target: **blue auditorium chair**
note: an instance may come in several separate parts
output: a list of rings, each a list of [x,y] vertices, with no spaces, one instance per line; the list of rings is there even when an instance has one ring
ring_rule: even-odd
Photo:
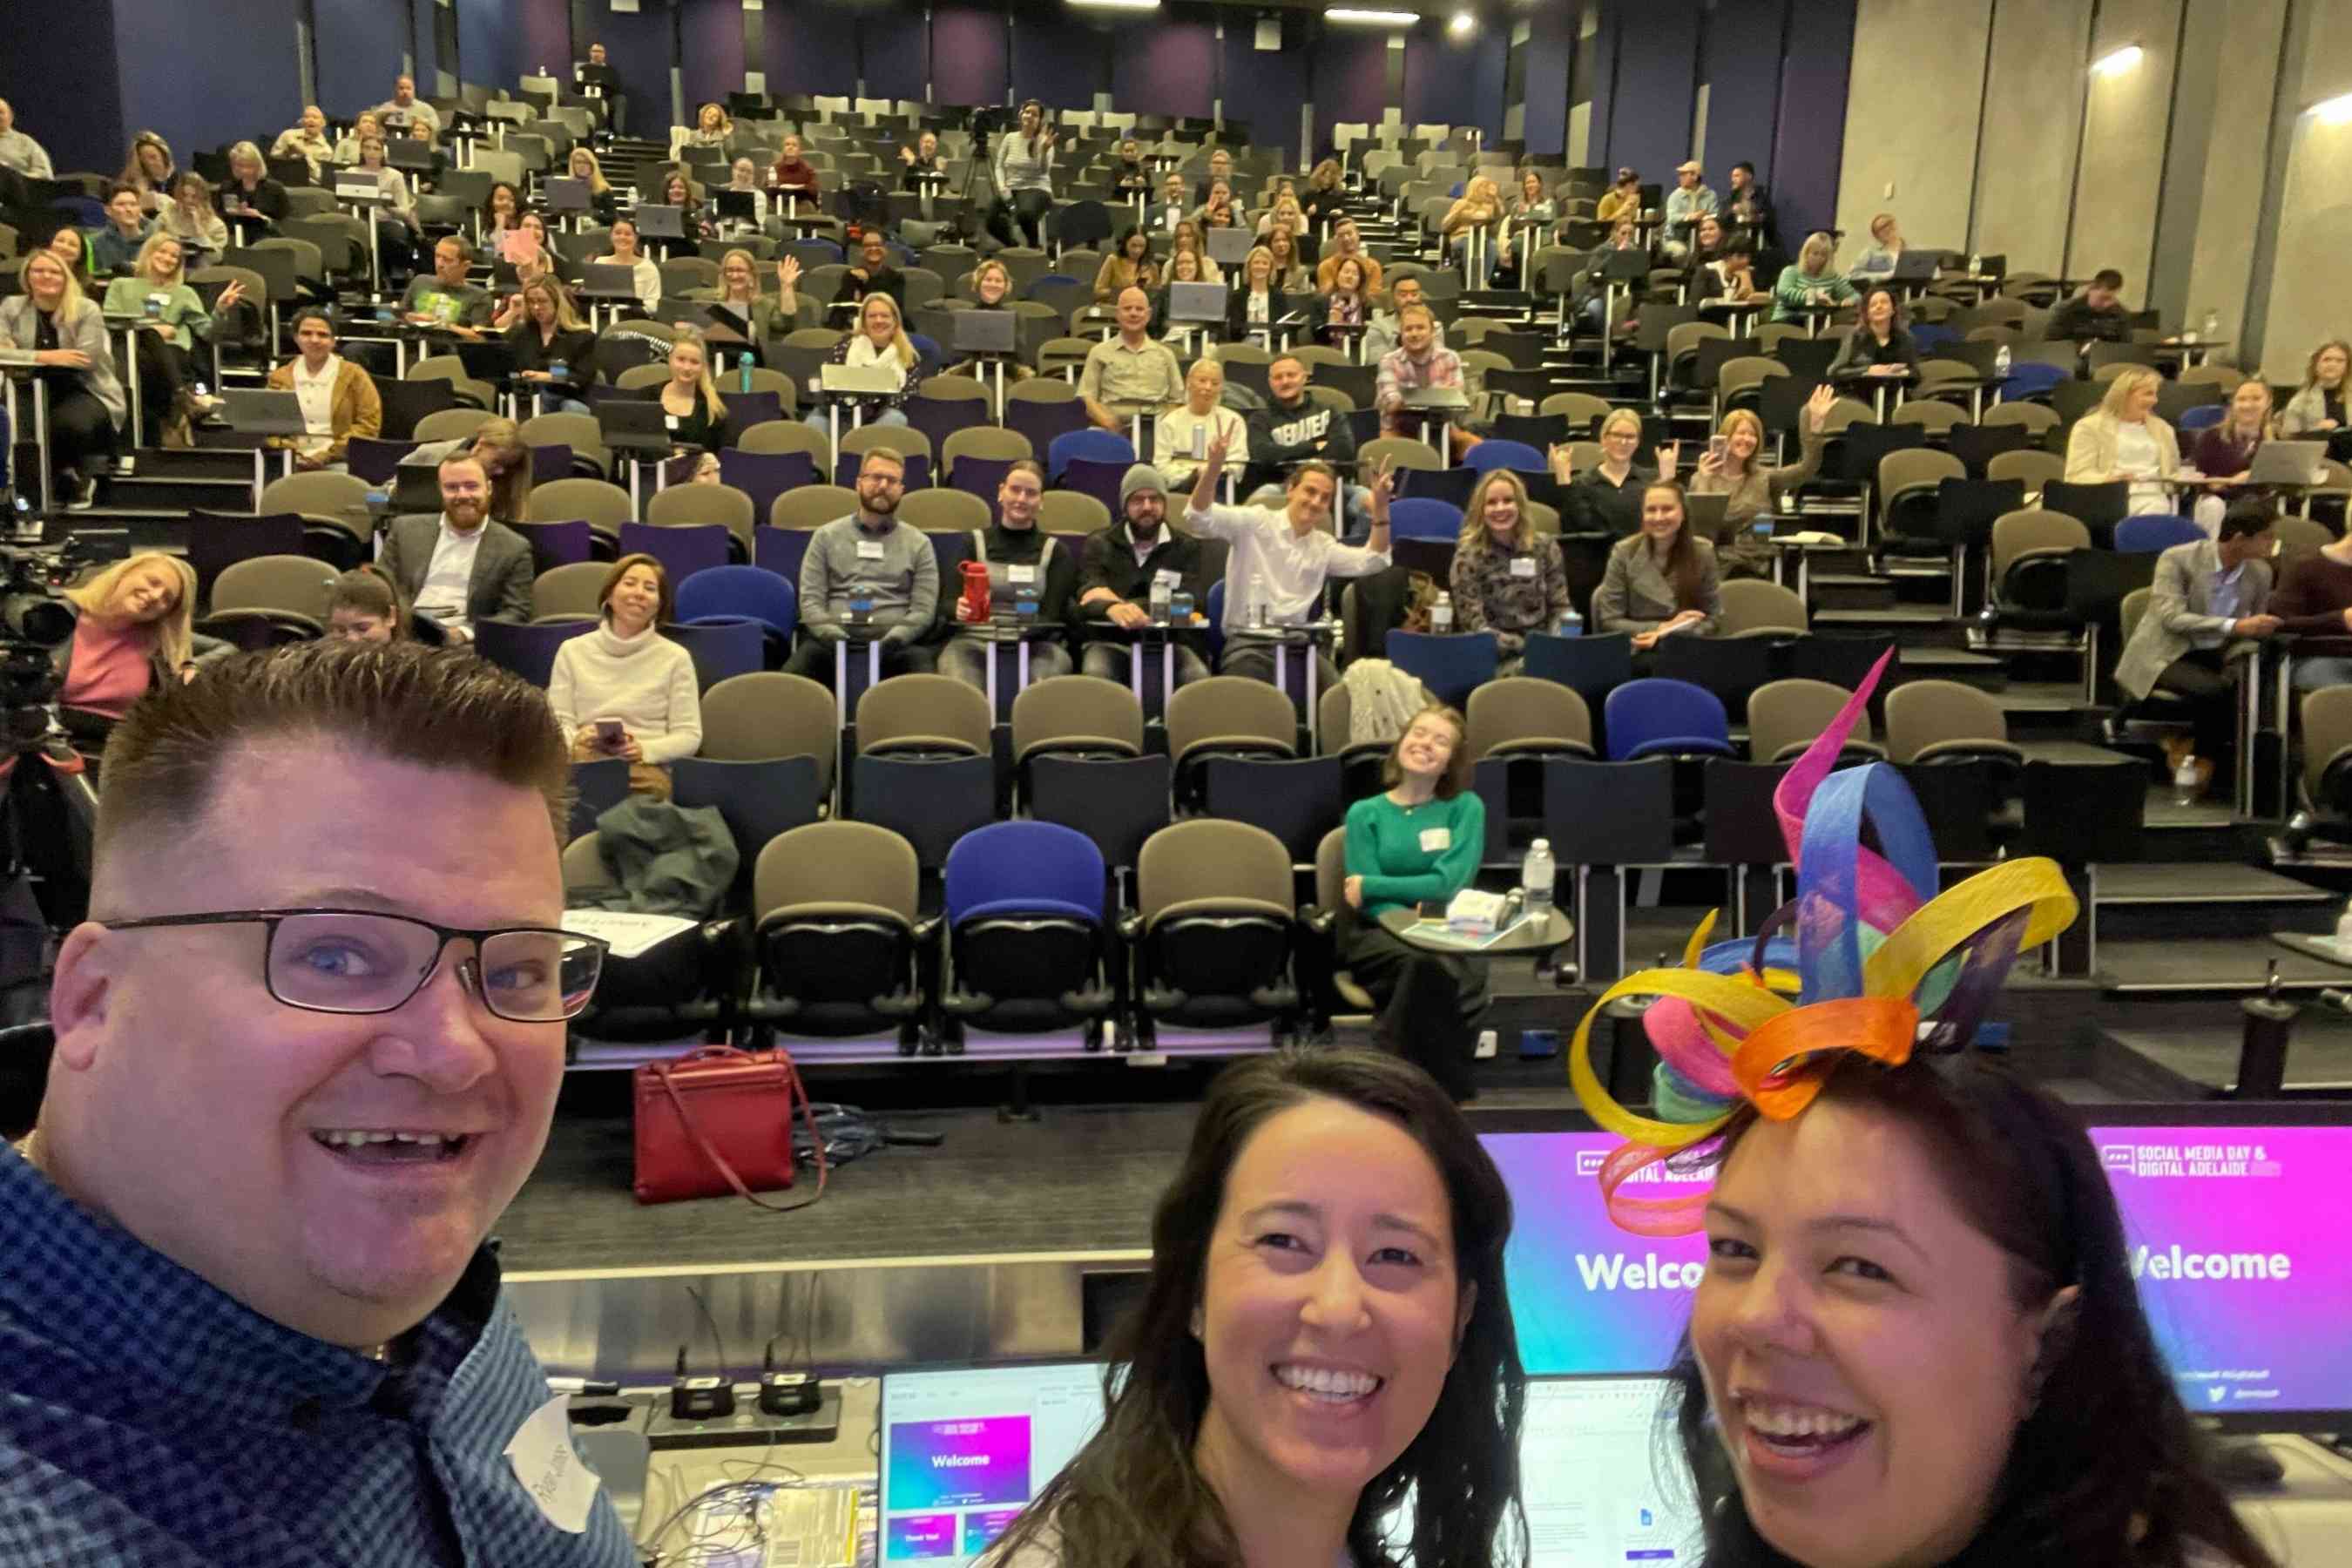
[[[1003,1035],[1085,1028],[1084,1046],[1094,1046],[1091,1026],[1111,1011],[1118,998],[1108,978],[1118,966],[1106,962],[1109,950],[1103,856],[1087,835],[1049,822],[998,822],[964,835],[949,852],[942,878],[949,959],[939,1001],[947,1020]]]

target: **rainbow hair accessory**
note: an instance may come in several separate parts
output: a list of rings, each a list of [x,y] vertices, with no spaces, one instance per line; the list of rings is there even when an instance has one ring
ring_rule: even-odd
[[[1916,802],[1897,769],[1879,763],[1832,772],[1847,737],[1894,656],[1891,649],[1781,782],[1773,804],[1798,873],[1798,894],[1752,940],[1708,943],[1714,913],[1693,932],[1681,966],[1630,973],[1602,993],[1578,1027],[1568,1059],[1572,1088],[1596,1122],[1627,1141],[1605,1160],[1599,1177],[1610,1215],[1624,1230],[1649,1236],[1685,1235],[1697,1229],[1708,1194],[1683,1188],[1668,1198],[1637,1198],[1623,1189],[1642,1169],[1664,1163],[1682,1172],[1710,1169],[1720,1154],[1718,1135],[1744,1103],[1774,1121],[1792,1119],[1811,1103],[1838,1060],[1858,1055],[1895,1066],[1918,1050],[1940,1053],[1964,1049],[2020,951],[2048,942],[2074,921],[2078,905],[2055,862],[2037,857],[2001,863],[1940,894],[1934,846]],[[1623,996],[1654,996],[1643,1027],[1659,1057],[1654,1098],[1657,1119],[1634,1114],[1608,1096],[1590,1062],[1591,1028],[1604,1005]],[[1880,848],[1864,846],[1865,825]]]

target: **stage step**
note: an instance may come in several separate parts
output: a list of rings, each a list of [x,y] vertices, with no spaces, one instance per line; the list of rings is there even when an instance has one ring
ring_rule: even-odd
[[[2105,939],[2104,934],[2096,952],[2101,982],[2110,995],[2126,996],[2260,994],[2265,987],[2271,962],[2276,961],[2282,989],[2305,992],[2352,986],[2352,968],[2293,952],[2260,936],[2185,937]]]
[[[2320,934],[2331,932],[2342,902],[2325,889],[2240,862],[2149,862],[2100,866],[2095,885],[2102,951],[2109,941],[2129,942],[2137,939],[2263,939],[2274,930]]]

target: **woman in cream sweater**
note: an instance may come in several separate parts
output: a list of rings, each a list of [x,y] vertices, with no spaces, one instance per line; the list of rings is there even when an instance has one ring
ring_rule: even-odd
[[[659,635],[658,626],[672,617],[675,591],[656,559],[638,552],[616,561],[598,596],[604,622],[597,629],[565,642],[557,652],[549,686],[549,702],[579,762],[617,757],[630,763],[631,790],[667,799],[670,787],[667,763],[697,752],[702,734],[696,672],[687,649]]]
[[[2153,415],[2162,378],[2151,369],[2135,368],[2115,376],[2098,411],[2079,420],[2069,434],[2064,477],[2067,483],[2095,484],[2123,480],[2129,485],[2127,510],[2131,515],[2172,512],[2177,507],[2168,483],[2181,466],[2177,437],[2169,424]]]

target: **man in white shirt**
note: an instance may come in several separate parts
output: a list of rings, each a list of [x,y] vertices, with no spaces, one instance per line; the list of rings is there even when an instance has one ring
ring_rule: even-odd
[[[373,110],[384,126],[404,131],[419,122],[425,125],[437,139],[440,129],[437,112],[429,103],[417,98],[414,78],[404,75],[396,79],[393,99]]]
[[[414,609],[443,625],[455,641],[472,641],[474,622],[491,618],[522,623],[530,619],[533,561],[530,544],[511,530],[488,519],[489,485],[482,462],[470,455],[452,455],[439,466],[438,478],[444,506],[439,517],[415,515],[399,518],[384,538],[381,562]]]
[[[0,100],[0,168],[7,168],[28,177],[47,180],[54,177],[53,165],[45,149],[27,134],[15,128],[13,108],[5,100]]]
[[[1327,578],[1365,576],[1391,566],[1389,501],[1394,482],[1385,461],[1370,490],[1370,530],[1366,546],[1345,546],[1328,530],[1339,486],[1335,471],[1322,461],[1305,461],[1291,470],[1284,509],[1213,505],[1215,483],[1230,452],[1223,437],[1212,441],[1190,498],[1186,523],[1195,536],[1224,538],[1230,543],[1222,622],[1227,637],[1221,672],[1272,681],[1278,644],[1241,636],[1253,626],[1297,626],[1318,617]],[[1319,649],[1316,654],[1320,686],[1338,679],[1337,669]],[[1293,701],[1303,701],[1305,693],[1294,689]]]

